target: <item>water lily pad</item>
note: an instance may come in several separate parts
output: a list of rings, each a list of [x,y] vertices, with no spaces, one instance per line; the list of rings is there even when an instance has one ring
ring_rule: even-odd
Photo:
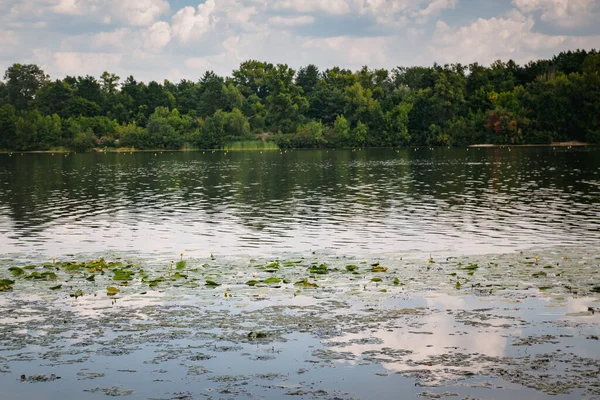
[[[354,265],[348,265],[344,268],[348,271],[353,272],[351,271],[356,271],[358,268],[358,266]]]
[[[13,277],[17,277],[22,275],[26,272],[23,269],[15,266],[11,267],[9,269]]]
[[[276,284],[281,282],[281,279],[280,279],[276,277],[271,277],[263,281],[266,284]]]
[[[373,266],[372,265],[371,271],[374,272],[385,272],[389,269],[386,267],[384,267],[378,264],[379,265]]]
[[[309,268],[309,272],[312,274],[328,274],[328,268],[325,264],[322,264],[318,265],[314,265]]]
[[[312,283],[307,280],[306,278],[302,280],[295,283],[294,285],[306,288],[315,288],[319,287],[316,283]]]
[[[0,279],[0,292],[4,291],[8,291],[13,290],[13,287],[14,281],[7,279]]]
[[[109,296],[113,296],[120,292],[120,289],[111,286],[107,288],[107,295]]]
[[[176,268],[177,270],[181,270],[185,269],[187,263],[185,263],[187,262],[182,260],[176,263]]]
[[[212,287],[217,287],[222,285],[212,280],[208,280],[207,278],[205,286]]]
[[[129,270],[123,269],[119,270],[115,270],[113,271],[114,273],[113,280],[118,281],[129,281],[133,279],[134,272]]]

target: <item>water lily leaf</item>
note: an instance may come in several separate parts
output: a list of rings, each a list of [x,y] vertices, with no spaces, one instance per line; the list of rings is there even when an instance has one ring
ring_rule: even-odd
[[[357,270],[358,268],[358,266],[354,265],[347,265],[345,268],[346,270],[351,272]]]
[[[212,287],[216,287],[220,286],[220,284],[212,280],[208,280],[207,278],[205,286]]]
[[[176,272],[171,279],[171,280],[186,279],[187,279],[188,276],[186,274],[182,274],[178,272]]]
[[[266,284],[276,284],[281,282],[281,279],[280,279],[276,277],[271,277],[263,281]]]
[[[471,271],[475,270],[479,268],[477,264],[471,264],[469,265],[459,269],[470,271]]]
[[[309,272],[312,274],[328,274],[328,267],[324,264],[317,265],[319,266],[314,265],[309,268]]]
[[[187,263],[185,263],[187,262],[182,260],[176,263],[176,270],[181,270],[185,269]]]
[[[371,272],[385,272],[389,269],[386,267],[384,267],[378,264],[376,266],[372,266]]]
[[[13,290],[13,287],[14,281],[7,279],[0,279],[0,292],[4,291],[8,291]]]
[[[295,286],[298,286],[306,288],[315,288],[319,287],[316,283],[312,283],[307,280],[306,278],[302,280],[295,283]]]
[[[376,277],[375,277],[370,280],[373,282],[382,282],[382,278]]]
[[[58,290],[62,289],[62,284],[59,285],[51,287],[50,286],[50,290]]]
[[[120,289],[111,286],[107,288],[107,295],[109,296],[113,296],[120,292]]]
[[[591,292],[598,293],[600,293],[600,286],[594,286],[591,290]],[[1,285],[1,280],[0,283]]]
[[[67,272],[77,272],[81,271],[83,267],[81,264],[71,263],[67,263],[65,264],[64,265],[64,270]]]
[[[122,270],[115,270],[113,271],[115,275],[114,274],[113,280],[118,281],[129,281],[133,279],[134,272],[124,269],[120,269]]]
[[[250,339],[260,339],[267,338],[267,334],[261,331],[257,332],[254,332],[252,331],[246,336]]]
[[[73,297],[77,299],[79,297],[83,296],[84,294],[82,290],[80,289],[75,291],[70,294],[70,297]]]
[[[540,272],[532,274],[532,277],[538,278],[541,277],[546,277],[547,275],[547,273],[543,271],[540,271]]]
[[[249,286],[254,286],[259,283],[261,282],[256,280],[255,280],[251,280],[245,283]]]
[[[22,275],[25,273],[23,269],[15,266],[11,267],[10,266],[9,270],[14,278]]]
[[[396,276],[393,280],[394,285],[399,285],[400,283],[400,281]]]

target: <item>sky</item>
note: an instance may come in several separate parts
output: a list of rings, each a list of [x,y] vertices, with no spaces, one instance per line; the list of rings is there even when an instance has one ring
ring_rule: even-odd
[[[252,59],[287,64],[294,69],[313,63],[323,70],[335,66],[356,70],[366,65],[372,68],[392,68],[404,66],[478,62],[487,66],[496,60],[513,60],[522,65],[534,59],[547,58],[565,49],[600,49],[600,0],[187,0],[0,0],[0,70],[4,71],[14,63],[37,64],[54,79],[69,75],[98,76],[107,71],[124,78],[130,75],[144,81],[169,79],[174,82],[184,79],[198,80],[207,69],[226,77],[244,61]]]

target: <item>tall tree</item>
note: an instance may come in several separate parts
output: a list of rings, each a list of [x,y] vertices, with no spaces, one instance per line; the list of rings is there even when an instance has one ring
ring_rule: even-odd
[[[35,97],[36,92],[48,81],[49,77],[45,74],[43,70],[36,65],[32,64],[14,64],[6,70],[4,77],[10,103],[18,110],[24,110],[29,108],[29,104]]]

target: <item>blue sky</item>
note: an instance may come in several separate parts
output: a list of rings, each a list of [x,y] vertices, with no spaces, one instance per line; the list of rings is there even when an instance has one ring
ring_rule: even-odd
[[[355,70],[364,65],[374,68],[460,62],[489,64],[498,59],[506,61],[512,59],[520,63],[547,57],[567,49],[600,47],[600,0],[200,0],[1,0],[0,5],[0,69],[4,70],[13,63],[36,63],[55,79],[70,75],[99,75],[106,70],[122,77],[133,75],[139,80],[196,80],[208,69],[227,76],[245,60],[254,59],[287,64],[295,68],[312,63],[324,68],[339,66]]]

